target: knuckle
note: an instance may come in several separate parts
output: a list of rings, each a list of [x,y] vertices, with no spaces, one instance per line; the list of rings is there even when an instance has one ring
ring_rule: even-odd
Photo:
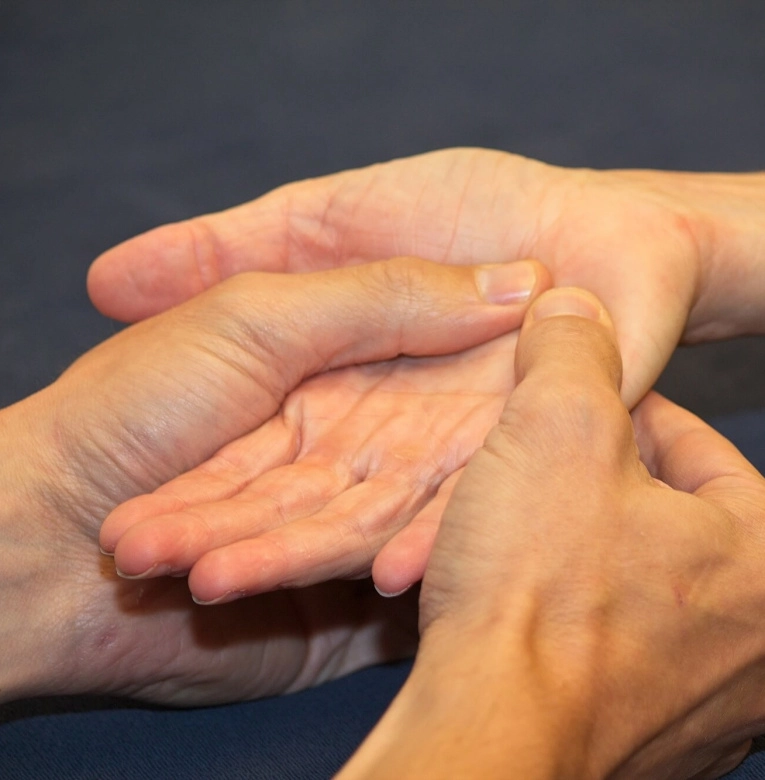
[[[427,275],[426,261],[411,257],[397,257],[392,259],[374,264],[372,280],[379,308],[386,324],[385,330],[378,337],[386,339],[391,346],[391,350],[401,354],[407,352],[409,345],[409,327],[414,319],[422,326],[437,313],[437,307],[434,301],[434,280]]]
[[[377,264],[380,286],[385,293],[391,296],[403,305],[411,304],[420,299],[428,287],[425,278],[425,261],[414,257],[397,257]]]
[[[620,463],[625,455],[634,453],[634,434],[629,414],[615,389],[601,385],[588,385],[580,381],[565,382],[559,381],[545,383],[524,392],[523,384],[516,391],[518,403],[511,403],[502,419],[502,426],[513,431],[516,440],[521,436],[533,453],[540,450],[553,452],[556,462],[568,459]]]
[[[180,224],[180,229],[185,228],[195,264],[195,269],[202,289],[209,289],[221,280],[221,250],[218,244],[216,233],[204,217],[199,217]]]

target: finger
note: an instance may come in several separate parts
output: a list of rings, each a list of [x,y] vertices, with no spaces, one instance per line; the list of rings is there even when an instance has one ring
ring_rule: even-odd
[[[488,211],[481,198],[465,199],[467,185],[479,192],[485,179],[494,192],[499,170],[508,181],[516,175],[518,165],[546,171],[546,166],[500,152],[443,150],[386,164],[287,185],[253,201],[219,213],[157,228],[107,251],[94,262],[88,277],[88,290],[96,307],[108,316],[131,322],[156,314],[182,302],[226,278],[247,271],[304,272],[375,260],[396,255],[416,255],[444,263],[498,263],[522,257],[519,238],[507,228],[507,213],[511,211],[523,225],[523,202],[511,192],[493,201]]]
[[[349,470],[329,467],[324,463],[304,459],[297,468],[290,464],[268,472],[245,490],[228,500],[213,503],[188,506],[171,514],[157,516],[137,523],[126,530],[114,548],[115,564],[121,576],[143,578],[185,573],[208,551],[262,534],[285,523],[291,523],[320,511],[334,498],[351,487],[355,478]]]
[[[162,226],[130,239],[106,251],[95,260],[89,270],[87,280],[88,293],[94,305],[107,316],[127,322],[134,322],[162,312],[195,296],[226,278],[243,271],[283,271],[285,264],[281,262],[281,242],[277,248],[270,237],[274,223],[273,215],[263,200],[215,214]],[[250,243],[253,260],[246,267],[239,261],[237,247]],[[243,230],[238,240],[235,234],[237,230]],[[245,213],[249,215],[250,225],[246,224]],[[269,223],[269,228],[264,229],[264,221]]]
[[[216,213],[162,226],[130,239],[104,252],[90,266],[87,282],[88,291],[94,305],[107,316],[127,322],[134,322],[162,312],[195,296],[230,276],[249,271],[279,272],[316,270],[335,266],[336,262],[320,262],[322,253],[318,246],[311,254],[318,262],[290,262],[296,243],[287,213],[290,207],[290,193],[296,186],[319,188],[323,195],[320,200],[331,197],[333,177],[325,177],[326,186],[313,182],[283,187],[251,202]],[[389,251],[376,255],[374,259],[397,253]]]
[[[201,465],[164,484],[152,493],[137,496],[116,507],[105,519],[98,534],[102,553],[111,554],[126,531],[141,521],[180,512],[195,504],[208,504],[225,500],[238,494],[264,473],[293,461],[299,442],[299,434],[284,416],[279,416],[270,420],[252,434],[246,435],[225,446]],[[141,571],[139,562],[128,567],[133,571]]]
[[[220,603],[284,587],[303,587],[332,579],[368,576],[375,555],[386,541],[423,505],[427,486],[413,487],[408,479],[396,477],[387,480],[376,478],[360,483],[336,498],[319,512],[254,538],[247,539],[210,551],[195,564],[189,575],[189,585],[195,599],[200,603]]]
[[[410,257],[306,275],[250,273],[234,277],[167,313],[124,330],[73,365],[56,384],[63,394],[68,382],[97,384],[101,396],[117,398],[126,429],[148,450],[168,453],[145,467],[138,492],[146,492],[211,457],[221,446],[260,426],[276,412],[286,395],[309,376],[334,368],[395,358],[399,355],[449,354],[505,334],[519,325],[531,299],[551,281],[543,266],[532,261],[496,266],[450,267]],[[95,413],[87,406],[69,427],[94,427]]]
[[[393,596],[400,595],[423,577],[443,513],[456,483],[464,469],[459,469],[442,483],[435,497],[400,531],[388,541],[375,558],[372,569],[372,577],[378,592],[384,596]]]
[[[519,326],[531,300],[551,282],[548,274],[542,265],[532,260],[493,266],[453,267],[407,257],[308,275],[247,274],[215,288],[228,288],[232,283],[247,277],[247,283],[232,287],[234,300],[228,301],[225,292],[220,293],[228,310],[238,314],[239,328],[245,340],[255,344],[278,361],[293,388],[301,378],[327,369],[407,355],[449,354],[486,341]]]
[[[545,292],[530,308],[516,346],[516,376],[520,380],[484,444],[467,465],[446,507],[424,579],[424,593],[435,593],[432,610],[423,610],[423,626],[427,626],[445,603],[454,598],[467,609],[471,599],[493,599],[494,586],[501,592],[510,577],[560,576],[560,562],[581,549],[589,534],[603,531],[604,513],[611,514],[631,485],[642,486],[651,481],[639,460],[630,416],[619,395],[621,366],[614,329],[601,303],[588,292],[574,288],[562,288]]]
[[[545,293],[531,306],[524,323],[516,353],[516,376],[519,383],[532,371],[562,378],[558,385],[565,383],[566,377],[580,382],[584,377],[587,384],[603,384],[618,391],[621,380],[621,361],[612,322],[604,307],[590,292],[576,288],[558,288]]]
[[[699,418],[654,392],[648,395],[634,411],[633,416],[641,456],[652,475],[674,488],[689,493],[695,493],[731,487],[733,480],[741,485],[753,484],[759,488],[761,481],[759,473],[731,442]]]
[[[540,297],[530,309],[519,338],[515,359],[518,386],[503,409],[499,432],[486,439],[489,445],[500,443],[503,435],[512,437],[516,451],[513,459],[530,457],[525,469],[532,468],[537,472],[557,465],[593,469],[599,464],[610,473],[615,469],[622,469],[626,459],[638,463],[631,422],[619,395],[621,364],[614,330],[607,312],[596,298],[586,291],[574,288],[562,288],[549,291]]]

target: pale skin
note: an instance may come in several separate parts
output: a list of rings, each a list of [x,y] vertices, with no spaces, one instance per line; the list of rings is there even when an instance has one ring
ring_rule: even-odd
[[[483,446],[470,461],[449,499],[419,596],[421,643],[413,672],[389,710],[339,777],[350,778],[644,778],[652,780],[719,777],[744,759],[751,737],[762,732],[765,637],[761,629],[765,603],[761,572],[765,549],[765,480],[731,444],[696,417],[652,393],[629,415],[619,396],[621,366],[611,321],[598,301],[583,291],[560,289],[545,294],[531,307],[515,353],[518,385]]]
[[[602,777],[713,777],[733,766],[762,722],[760,693],[765,644],[758,629],[764,596],[761,588],[763,480],[729,443],[691,415],[652,395],[640,405],[633,428],[618,392],[619,362],[613,330],[601,305],[585,292],[557,290],[541,296],[525,323],[515,364],[521,384],[450,499],[420,599],[421,648],[413,675],[377,729],[345,770],[347,776]],[[398,350],[443,349],[441,330],[431,325],[453,317],[464,339],[484,337],[510,326],[520,313],[510,305],[486,305],[473,273],[398,260],[408,291],[402,308],[395,274],[370,267],[361,274],[283,280],[249,274],[119,335],[82,358],[51,387],[1,412],[0,543],[4,565],[0,684],[3,699],[59,693],[110,692],[181,705],[212,703],[294,690],[412,650],[415,642],[413,599],[382,600],[363,581],[269,594],[213,608],[193,605],[182,581],[125,582],[100,560],[94,543],[102,508],[202,455],[208,437],[231,435],[215,407],[251,397],[251,412],[276,402],[291,371],[294,379],[350,359],[381,358]],[[363,338],[375,310],[392,312],[390,338]],[[278,293],[281,313],[254,314]],[[300,332],[292,328],[297,314],[314,326]],[[411,285],[418,268],[426,285]]]
[[[635,413],[635,431],[618,393],[619,362],[614,333],[602,306],[584,291],[557,290],[541,295],[526,320],[516,360],[519,385],[485,445],[471,461],[449,502],[420,598],[421,648],[412,677],[346,771],[345,776],[616,777],[715,777],[735,764],[762,723],[761,684],[765,644],[758,629],[765,600],[760,582],[764,481],[733,447],[699,420],[653,395]],[[337,583],[265,595],[212,608],[193,605],[181,580],[130,582],[117,578],[94,547],[102,508],[203,456],[209,437],[232,435],[219,406],[241,405],[264,414],[294,380],[348,361],[445,348],[443,331],[432,324],[450,320],[465,344],[510,327],[526,306],[487,304],[473,272],[399,259],[382,276],[377,265],[354,273],[291,279],[246,274],[168,313],[128,329],[83,357],[51,387],[1,412],[0,547],[4,564],[0,697],[4,700],[44,694],[108,692],[179,705],[214,703],[295,690],[413,650],[416,640],[414,599],[380,600],[367,582]],[[373,341],[363,332],[383,310],[396,325]],[[263,316],[261,304],[279,297],[283,305]]]
[[[346,770],[348,776],[429,776],[619,777],[713,777],[734,766],[763,722],[761,688],[765,642],[761,637],[764,481],[731,445],[697,419],[653,395],[638,406],[634,431],[619,395],[619,362],[615,335],[601,305],[584,292],[558,290],[542,295],[526,320],[515,364],[521,384],[454,492],[425,578],[420,606],[421,649],[414,673],[387,715]],[[167,313],[127,330],[85,356],[48,389],[1,412],[0,543],[4,565],[0,691],[3,699],[54,693],[111,692],[182,705],[220,702],[298,689],[414,649],[414,599],[382,600],[364,583],[338,583],[266,595],[212,608],[192,605],[182,581],[166,578],[137,582],[121,581],[94,546],[101,512],[202,458],[242,424],[256,426],[276,408],[293,384],[344,363],[465,347],[516,326],[528,304],[487,302],[484,273],[403,259],[315,277],[242,275]]]
[[[526,298],[519,302],[507,268],[450,268],[406,257],[392,261],[310,275],[243,274],[168,312],[127,329],[83,356],[50,387],[0,412],[0,550],[3,563],[0,686],[0,701],[47,694],[112,693],[177,705],[197,705],[251,698],[304,688],[370,664],[411,654],[417,642],[415,599],[398,604],[380,599],[368,581],[327,585],[269,595],[212,609],[193,604],[185,580],[167,578],[132,583],[117,576],[111,561],[98,553],[97,541],[101,520],[114,506],[139,493],[146,493],[207,459],[224,444],[269,419],[294,387],[311,376],[345,365],[467,348],[518,327],[530,299],[549,282],[541,267]]]
[[[759,301],[765,296],[765,186],[762,174],[738,175],[560,169],[505,153],[482,150],[449,150],[287,186],[241,207],[155,230],[107,252],[93,266],[88,283],[93,300],[106,314],[131,321],[164,309],[235,273],[255,268],[291,272],[361,263],[395,254],[415,254],[440,262],[501,262],[539,257],[560,285],[575,284],[596,293],[612,313],[626,368],[621,394],[630,408],[647,392],[679,340],[691,342],[765,330]],[[125,575],[147,577],[188,571],[191,591],[200,602],[219,602],[277,588],[372,573],[381,592],[397,593],[422,577],[443,509],[463,466],[495,422],[515,379],[507,367],[515,344],[512,336],[447,360],[402,360],[382,366],[353,368],[320,377],[292,394],[275,420],[219,453],[198,469],[121,508],[104,523],[100,541]],[[265,470],[263,451],[281,453]]]

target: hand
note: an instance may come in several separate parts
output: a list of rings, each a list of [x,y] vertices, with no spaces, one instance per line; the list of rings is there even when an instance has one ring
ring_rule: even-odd
[[[219,213],[163,227],[128,241],[102,255],[90,270],[89,290],[94,303],[108,316],[133,321],[163,310],[238,272],[250,270],[305,271],[369,261],[404,254],[449,263],[496,263],[536,256],[550,269],[558,286],[574,284],[595,292],[613,316],[626,368],[623,397],[631,408],[653,384],[681,336],[691,340],[723,337],[764,325],[756,293],[765,290],[762,271],[765,183],[761,175],[684,174],[655,171],[603,171],[563,169],[503,152],[456,148],[288,185],[250,203]],[[752,287],[751,306],[741,307],[746,285]]]
[[[189,586],[198,603],[219,603],[279,588],[304,586],[331,579],[368,577],[375,553],[408,521],[412,522],[394,571],[407,574],[406,586],[420,577],[443,502],[457,472],[482,442],[475,434],[496,420],[513,385],[512,370],[508,370],[517,336],[510,334],[450,357],[406,358],[320,374],[291,392],[276,416],[255,431],[224,447],[207,462],[150,493],[126,502],[107,517],[101,533],[102,547],[113,552],[121,575],[142,578],[189,573]],[[504,366],[496,360],[498,352],[506,355]]]
[[[375,553],[414,513],[429,517],[427,502],[447,475],[462,466],[482,441],[475,436],[495,420],[513,383],[507,356],[502,366],[492,359],[499,352],[511,356],[515,337],[511,334],[453,357],[460,372],[442,358],[411,358],[322,374],[290,395],[276,419],[223,449],[201,466],[151,494],[128,503],[106,518],[101,534],[102,549],[114,552],[120,574],[143,578],[190,572],[190,588],[199,602],[219,602],[288,585],[302,586],[335,578],[368,576]],[[538,263],[498,265],[503,327],[519,326],[529,298],[549,283],[549,277]],[[439,352],[467,345],[450,324],[446,299],[431,313]],[[430,276],[412,265],[408,282],[410,307],[420,295],[435,301]],[[392,327],[396,312],[385,315],[380,308],[366,326],[367,334]],[[333,334],[347,330],[348,322],[331,325]],[[464,280],[476,294],[470,270]],[[430,542],[419,558],[426,561]]]
[[[104,254],[91,269],[88,288],[96,305],[108,315],[133,321],[171,306],[235,273],[252,269],[302,271],[363,262],[407,252],[445,263],[502,262],[536,255],[550,268],[558,285],[575,284],[595,291],[612,313],[627,371],[621,393],[631,407],[656,380],[681,335],[687,340],[721,337],[763,326],[758,300],[765,298],[765,273],[750,273],[765,252],[762,243],[765,190],[760,177],[675,174],[651,171],[593,171],[560,169],[508,154],[483,150],[449,150],[290,185],[238,208],[151,231]],[[465,394],[459,412],[451,412],[454,397],[434,400],[429,391],[449,371],[449,386],[461,393],[512,389],[512,376],[503,385],[478,386],[471,362],[455,361],[451,369],[440,366],[437,374],[423,364],[410,398],[418,422],[395,439],[395,449],[419,453],[422,431],[436,429],[445,415],[467,418],[458,448],[451,441],[420,451],[425,461],[412,458],[407,483],[417,483],[423,463],[451,464],[456,469],[474,444],[481,441],[496,419],[478,396],[472,415]],[[374,579],[383,592],[397,592],[420,578],[454,476],[443,484],[436,500],[381,551],[374,565]],[[322,429],[324,451],[349,451],[368,461],[385,459],[388,431],[376,441],[368,439],[369,419],[349,410],[330,432]],[[327,414],[338,386],[368,387],[368,376],[350,373],[312,388],[311,401],[318,414]],[[392,417],[384,387],[361,390],[364,404],[387,422]],[[509,355],[497,347],[494,357],[481,360],[491,375],[503,375]],[[387,523],[395,530],[418,508],[420,492],[414,507],[394,507]],[[303,559],[299,556],[283,562],[284,581],[299,581]],[[380,543],[379,534],[362,534],[358,544],[374,551]],[[336,573],[358,570],[359,561],[341,562]],[[250,550],[260,560],[275,548],[264,545]],[[316,420],[302,420],[308,435]],[[750,294],[753,304],[742,305],[743,293]]]
[[[634,428],[619,395],[621,367],[610,320],[597,300],[581,291],[557,290],[542,295],[527,314],[515,357],[519,384],[482,449],[470,460],[447,506],[421,590],[421,646],[412,676],[387,714],[347,769],[345,777],[420,777],[426,767],[430,776],[616,777],[675,778],[719,776],[744,757],[751,737],[761,731],[765,646],[760,629],[765,602],[760,573],[764,553],[765,481],[731,444],[698,419],[653,393],[634,412]]]
[[[169,312],[125,330],[81,358],[49,388],[0,413],[0,552],[4,563],[0,585],[2,593],[0,695],[3,699],[58,693],[111,692],[176,704],[212,703],[294,690],[369,664],[411,652],[415,642],[413,602],[397,610],[376,595],[368,583],[337,583],[293,593],[280,593],[212,610],[193,605],[184,580],[129,582],[116,577],[111,561],[98,554],[95,542],[103,515],[130,496],[151,490],[208,457],[224,443],[269,420],[290,389],[312,374],[357,362],[465,348],[516,327],[524,306],[490,304],[483,298],[489,269],[450,269],[410,258],[306,276],[244,274]]]

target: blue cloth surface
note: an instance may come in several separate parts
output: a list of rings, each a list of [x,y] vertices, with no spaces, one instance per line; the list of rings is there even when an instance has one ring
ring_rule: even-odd
[[[43,708],[34,702],[13,709],[14,719],[0,726],[0,776],[15,780],[114,780],[196,778],[313,780],[332,776],[346,760],[380,716],[408,673],[408,662],[367,670],[302,693],[255,702],[197,710],[165,710],[96,702],[97,709],[72,712],[72,701],[50,702]],[[23,710],[34,711],[36,707],[50,712],[26,717]]]

